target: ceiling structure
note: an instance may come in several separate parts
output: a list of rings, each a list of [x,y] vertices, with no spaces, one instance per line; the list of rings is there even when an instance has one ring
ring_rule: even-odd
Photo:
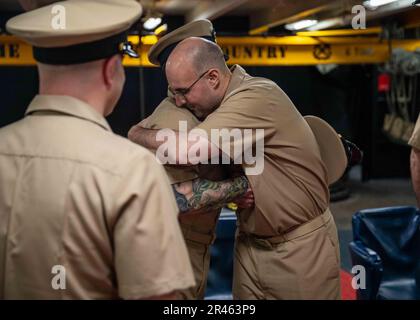
[[[351,9],[356,5],[360,5],[363,1],[355,0],[257,0],[139,0],[144,8],[145,15],[157,13],[170,16],[183,16],[186,22],[204,18],[211,20],[233,16],[246,16],[249,21],[249,30],[243,30],[253,34],[263,34],[273,28],[304,19],[315,19],[319,23],[306,30],[336,29],[349,26],[354,16]],[[367,21],[369,22],[391,16],[400,15],[417,16],[420,22],[420,7],[412,6],[413,0],[401,0],[379,7],[375,10],[366,10]],[[56,0],[0,0],[0,11],[22,11],[21,3],[27,9],[58,1]]]
[[[413,0],[368,0],[372,1],[387,1],[391,3],[369,10],[361,6],[363,0],[202,0],[138,0],[143,4],[144,14],[142,21],[133,28],[130,41],[139,46],[140,58],[130,60],[124,65],[137,67],[152,66],[147,58],[147,50],[158,40],[156,27],[147,28],[143,22],[161,16],[165,17],[161,23],[168,25],[172,30],[186,22],[202,19],[212,20],[218,33],[218,42],[226,54],[230,56],[230,63],[271,66],[280,65],[299,65],[381,63],[390,59],[390,45],[409,51],[420,50],[420,7],[413,6]],[[57,0],[0,0],[0,54],[0,65],[34,65],[30,47],[20,42],[12,36],[4,35],[1,29],[1,23],[14,14],[59,1]],[[366,12],[367,28],[351,28],[359,8]],[[304,21],[313,21],[313,25],[291,30],[287,25]]]

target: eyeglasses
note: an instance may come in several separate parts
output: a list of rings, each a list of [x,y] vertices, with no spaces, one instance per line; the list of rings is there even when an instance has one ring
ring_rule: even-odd
[[[209,68],[207,71],[206,71],[197,78],[188,88],[184,88],[176,89],[175,90],[170,87],[168,88],[171,93],[175,96],[178,95],[184,98],[190,92],[194,85],[206,75],[210,70]]]

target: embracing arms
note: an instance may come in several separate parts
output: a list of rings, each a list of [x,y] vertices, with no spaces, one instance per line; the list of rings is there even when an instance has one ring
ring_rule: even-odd
[[[180,183],[173,184],[172,186],[180,213],[200,213],[205,212],[222,207],[231,202],[235,202],[240,208],[247,208],[253,206],[254,202],[253,194],[246,176],[239,176],[237,177],[220,181],[216,181],[200,178]],[[168,148],[168,158],[172,160],[171,164],[189,164],[186,160],[190,149],[194,144],[194,149],[208,148],[208,152],[202,155],[207,158],[199,160],[206,160],[220,154],[220,150],[217,147],[201,136],[190,133],[189,139],[175,131],[173,131],[176,136],[176,142],[177,148]],[[157,141],[157,137],[159,130],[143,128],[142,121],[131,128],[128,134],[128,139],[149,149],[154,150],[158,149],[166,141]],[[183,150],[178,150],[180,143],[188,147]],[[181,142],[180,139],[186,139]]]
[[[209,159],[218,156],[221,152],[218,147],[211,143],[203,136],[190,132],[188,134],[182,135],[177,131],[172,131],[175,135],[173,137],[177,147],[167,149],[167,158],[171,160],[171,164],[190,164],[190,158],[188,155],[192,147],[196,150],[207,150],[201,154],[194,152],[194,156],[198,157],[200,162],[204,162]],[[159,139],[158,134],[160,130],[154,129],[147,129],[142,126],[142,122],[134,126],[128,131],[128,139],[151,150],[157,150],[165,143],[165,139]],[[184,146],[186,147],[179,147]]]
[[[240,207],[251,207],[254,201],[253,194],[249,186],[249,182],[245,176],[240,176],[240,177],[219,181],[212,181],[200,178],[185,182],[172,185],[178,207],[181,213],[205,212],[225,206],[227,203],[235,201],[240,203]]]

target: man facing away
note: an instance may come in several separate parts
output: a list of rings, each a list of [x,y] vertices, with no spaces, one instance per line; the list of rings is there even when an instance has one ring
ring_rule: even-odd
[[[141,15],[141,6],[135,1],[108,0],[104,1],[84,0],[60,1],[66,12],[66,26],[64,30],[51,28],[52,5],[31,11],[11,19],[7,24],[8,31],[32,44],[38,65],[40,85],[38,94],[30,104],[23,119],[0,130],[0,299],[107,299],[176,298],[178,290],[185,290],[195,284],[187,252],[177,220],[177,208],[166,174],[151,153],[121,137],[114,135],[104,117],[112,112],[122,92],[125,76],[122,60],[124,54],[136,56],[127,40],[127,30]]]

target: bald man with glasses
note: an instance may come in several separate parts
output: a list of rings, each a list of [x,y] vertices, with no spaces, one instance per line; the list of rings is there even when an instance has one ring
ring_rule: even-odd
[[[228,165],[212,165],[180,166],[166,165],[165,169],[167,173],[175,195],[180,213],[179,219],[195,276],[196,286],[182,292],[185,299],[200,299],[204,298],[210,262],[210,246],[215,239],[215,230],[222,206],[234,200],[240,207],[251,207],[253,203],[253,195],[249,187],[246,177],[242,175],[241,167],[234,168]],[[201,123],[200,115],[192,110],[176,107],[177,103],[187,104],[187,97],[206,75],[207,71],[201,74],[185,88],[168,88],[168,97],[161,102],[151,116],[141,122],[141,125],[153,129],[171,129],[178,132],[180,123],[185,124],[187,132]],[[191,36],[199,36],[205,39],[214,39],[212,23],[207,20],[200,20],[191,23],[164,36],[149,50],[149,60],[156,65],[164,66],[167,58],[174,47],[172,43]],[[129,139],[136,142],[136,125],[130,131],[128,135]],[[239,171],[239,177],[234,171]]]

